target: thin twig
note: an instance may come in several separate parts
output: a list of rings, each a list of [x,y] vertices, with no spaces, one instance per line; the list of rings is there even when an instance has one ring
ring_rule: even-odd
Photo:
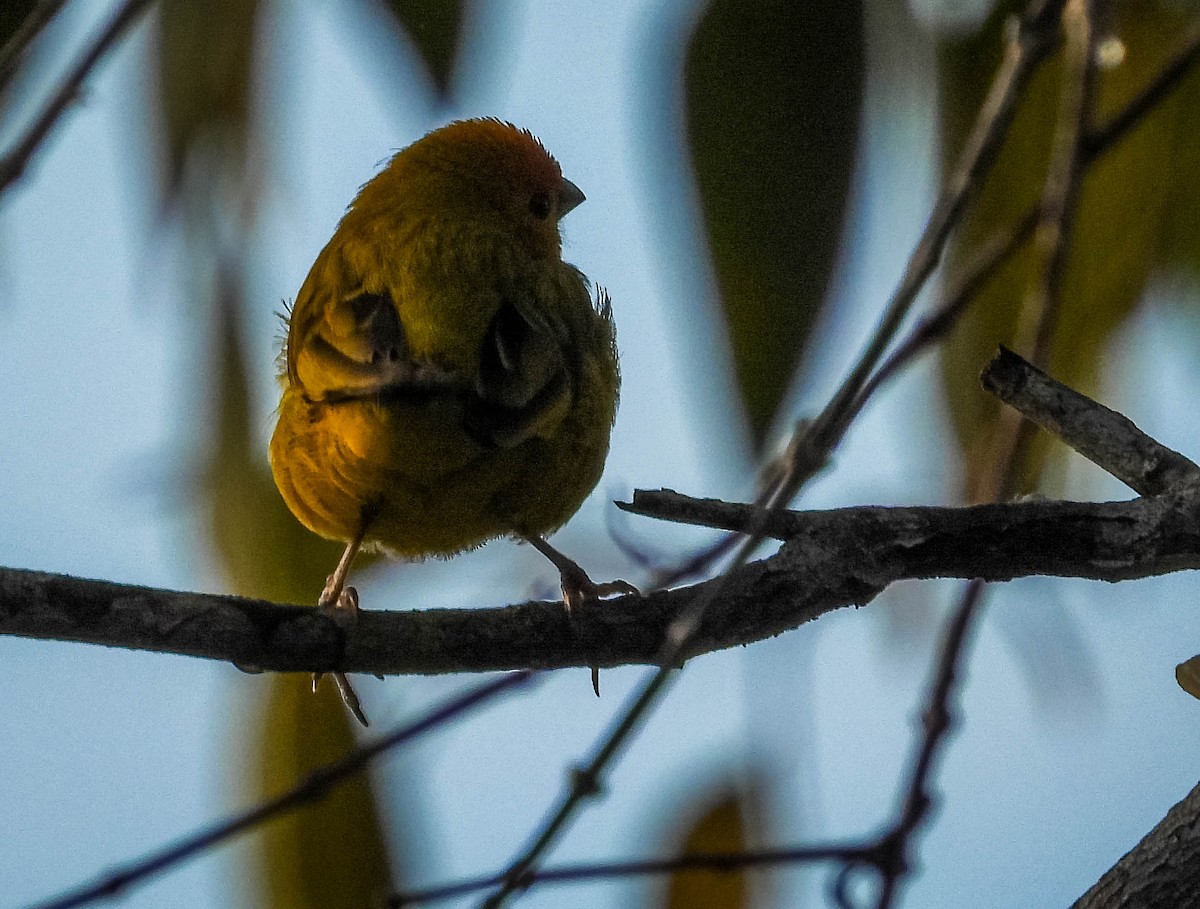
[[[1045,185],[1039,207],[1036,242],[1044,258],[1037,290],[1029,306],[1021,310],[1026,322],[1017,332],[1032,347],[1034,364],[1043,365],[1049,357],[1062,295],[1062,285],[1083,168],[1083,140],[1090,126],[1095,72],[1095,0],[1068,0],[1062,10],[1064,59],[1060,105]],[[912,866],[913,842],[935,799],[931,787],[934,764],[952,727],[961,664],[984,603],[985,581],[976,578],[967,585],[945,631],[941,656],[924,714],[924,731],[898,822],[879,842],[888,864],[881,866],[882,879],[876,909],[890,909]],[[993,500],[1009,497],[1016,487],[1033,432],[1033,425],[1016,416],[1014,422],[1007,417],[1013,411],[1002,411],[998,424],[1000,431],[990,491]]]
[[[1194,23],[1188,36],[1181,43],[1181,47],[1159,71],[1147,86],[1104,124],[1089,131],[1085,137],[1083,151],[1086,160],[1090,161],[1104,151],[1110,148],[1140,122],[1179,86],[1183,78],[1200,59],[1200,21]]]
[[[722,578],[729,578],[729,571],[744,564],[763,539],[767,517],[784,506],[810,477],[821,469],[848,424],[846,420],[853,403],[937,265],[952,230],[992,164],[1008,128],[1025,84],[1054,46],[1057,30],[1053,23],[1054,1],[1031,6],[1032,15],[1019,23],[1006,47],[1006,54],[955,169],[943,191],[875,333],[855,367],[827,405],[813,422],[800,428],[789,447],[789,460],[784,472],[770,482],[764,498],[764,516],[750,534]],[[648,688],[665,684],[666,675],[676,658],[685,657],[691,639],[697,632],[712,598],[721,587],[717,584],[712,595],[697,597],[672,625],[666,648],[668,657]],[[649,700],[638,703],[648,708]]]
[[[942,646],[922,721],[924,731],[913,766],[902,809],[896,825],[878,841],[876,863],[882,878],[876,909],[886,909],[892,905],[900,885],[912,869],[911,848],[914,835],[927,816],[935,797],[931,789],[934,766],[954,725],[955,716],[953,707],[967,644],[976,621],[986,583],[977,579],[968,583],[944,633]],[[849,874],[853,867],[848,865],[845,873]]]
[[[665,690],[673,668],[667,663],[658,668],[632,699],[611,732],[607,734],[586,767],[572,773],[567,792],[556,809],[549,816],[526,850],[498,877],[502,883],[483,905],[488,909],[499,907],[515,892],[528,887],[537,862],[555,841],[559,833],[572,818],[584,801],[600,793],[603,772],[648,714],[649,708]]]
[[[724,535],[707,546],[693,552],[692,555],[670,567],[659,571],[652,578],[655,588],[669,588],[691,580],[695,580],[707,575],[716,562],[736,549],[740,541],[739,535]]]
[[[857,363],[834,396],[794,445],[788,477],[776,499],[787,503],[805,482],[823,465],[848,428],[854,404],[943,255],[951,233],[994,162],[1028,80],[1058,42],[1057,12],[1064,0],[1032,4],[1025,16],[1012,26],[1004,58],[978,114],[975,124],[908,262],[903,276],[885,309],[879,325]]]
[[[848,417],[853,420],[876,391],[922,352],[931,349],[935,343],[948,333],[964,310],[1001,267],[1032,237],[1039,219],[1036,207],[1032,207],[1015,226],[995,235],[977,249],[972,259],[953,280],[936,309],[920,320],[910,333],[892,352],[871,377],[851,406]]]
[[[1024,16],[1011,22],[1005,53],[954,169],[950,173],[928,221],[906,265],[903,276],[884,309],[881,320],[860,358],[817,418],[797,423],[783,458],[767,468],[763,490],[755,503],[768,509],[783,508],[826,463],[865,401],[862,391],[941,259],[952,231],[995,160],[1026,83],[1044,59],[1054,50],[1058,39],[1057,12],[1066,0],[1032,0]],[[762,539],[752,532],[729,567],[743,564]],[[697,568],[694,557],[687,567],[694,573]]]
[[[23,174],[33,155],[44,141],[70,104],[76,99],[85,80],[100,60],[112,49],[127,30],[154,0],[125,0],[108,24],[100,31],[23,135],[0,161],[0,194]]]
[[[323,798],[334,786],[363,769],[375,758],[420,735],[440,728],[472,708],[516,687],[530,683],[535,677],[531,671],[519,671],[471,689],[429,712],[420,719],[404,726],[370,744],[356,749],[345,757],[314,772],[296,786],[284,793],[112,873],[97,882],[57,898],[37,904],[28,909],[71,909],[115,896],[151,876],[164,871],[236,835],[292,810]]]
[[[1024,312],[1033,317],[1029,335],[1030,360],[1036,366],[1046,368],[1062,302],[1062,289],[1084,167],[1083,144],[1091,125],[1095,84],[1097,30],[1095,26],[1095,0],[1068,0],[1063,12],[1064,50],[1063,88],[1049,167],[1040,206],[1041,215],[1035,240],[1045,259],[1034,305]]]
[[[66,4],[67,0],[39,0],[20,25],[0,50],[0,95],[8,90],[30,47],[45,27]]]
[[[1062,302],[1062,288],[1079,190],[1085,164],[1083,152],[1084,139],[1090,127],[1094,86],[1096,33],[1093,7],[1085,0],[1068,0],[1062,13],[1065,38],[1064,68],[1056,128],[1052,140],[1051,155],[1040,203],[1035,242],[1043,260],[1035,289],[1022,306],[1017,328],[1017,348],[1028,348],[1033,365],[1046,368]],[[1024,463],[1034,427],[1013,411],[1007,409],[998,414],[992,446],[993,468],[978,498],[1000,501],[1013,495],[1019,484],[1020,466]]]
[[[621,862],[591,863],[554,867],[531,873],[526,878],[525,885],[561,883],[641,877],[692,871],[731,872],[748,868],[821,861],[860,861],[869,853],[860,846],[829,845],[717,853],[690,853],[667,859]],[[430,904],[477,892],[502,883],[502,875],[493,875],[459,881],[426,889],[398,893],[389,898],[386,905],[391,909],[420,904]]]
[[[986,283],[1034,234],[1041,217],[1037,204],[1031,206],[1013,226],[997,234],[974,251],[971,262],[961,268],[961,272],[949,281],[937,307],[918,324],[872,376],[854,402],[847,418],[853,420],[879,388],[900,372],[907,364],[929,349],[948,333],[962,313]],[[1184,77],[1200,58],[1200,24],[1197,24],[1165,66],[1138,95],[1104,124],[1088,131],[1083,138],[1081,152],[1084,165],[1089,165],[1113,148],[1161,102],[1179,87]]]

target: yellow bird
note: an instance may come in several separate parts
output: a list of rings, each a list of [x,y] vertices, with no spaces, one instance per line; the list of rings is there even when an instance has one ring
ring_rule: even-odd
[[[531,133],[492,118],[453,122],[400,151],[358,194],[310,270],[289,315],[279,418],[269,447],[273,475],[284,500],[303,525],[323,537],[346,541],[346,550],[319,599],[323,609],[356,610],[358,595],[344,584],[353,558],[362,546],[376,546],[401,557],[450,556],[505,534],[531,543],[559,569],[567,610],[588,599],[636,590],[621,580],[599,585],[544,539],[574,514],[601,476],[618,401],[619,377],[611,304],[602,290],[593,297],[584,274],[561,258],[560,220],[585,198]],[[366,721],[344,676],[334,675],[344,697],[361,721]]]

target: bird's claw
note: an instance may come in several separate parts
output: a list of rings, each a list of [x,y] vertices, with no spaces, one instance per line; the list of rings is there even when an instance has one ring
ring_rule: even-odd
[[[334,575],[330,575],[318,601],[318,607],[326,614],[341,622],[349,621],[351,624],[356,621],[359,610],[359,598],[356,588],[352,586],[343,586]]]
[[[630,594],[640,597],[640,591],[628,582],[619,579],[597,584],[590,579],[580,566],[574,564],[561,570],[560,577],[564,605],[569,617],[574,616],[577,610],[602,598],[615,595]],[[593,663],[590,668],[592,686],[596,696],[600,697],[599,680],[599,666]]]
[[[359,598],[356,588],[349,586],[340,587],[336,582],[336,575],[331,575],[328,579],[325,587],[318,602],[318,609],[345,628],[352,627],[357,622],[359,611]],[[332,671],[331,675],[344,704],[362,726],[367,727],[369,723],[358,697],[345,673]],[[315,672],[312,676],[312,689],[316,692],[323,673]]]
[[[606,597],[625,594],[640,595],[640,591],[628,582],[619,579],[607,582],[594,583],[578,565],[561,570],[560,578],[564,604],[568,613],[573,614],[577,609]]]

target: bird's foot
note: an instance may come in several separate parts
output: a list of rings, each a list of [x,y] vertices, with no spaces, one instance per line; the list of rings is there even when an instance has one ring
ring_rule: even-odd
[[[579,608],[605,597],[623,594],[641,595],[638,589],[624,580],[616,580],[597,584],[591,580],[581,566],[551,545],[539,535],[523,535],[522,538],[553,563],[559,571],[564,605],[568,616],[573,618]],[[593,690],[599,697],[599,666],[593,663],[590,668]]]
[[[318,608],[344,628],[350,628],[357,622],[359,610],[359,599],[356,588],[349,586],[343,586],[344,580],[338,578],[336,572],[329,576],[318,603]],[[341,672],[331,672],[331,676],[345,705],[363,727],[368,727],[369,723],[358,697],[346,674]],[[312,675],[312,686],[315,694],[323,673],[317,672]]]
[[[560,580],[564,605],[569,614],[586,604],[592,603],[607,597],[626,594],[640,595],[640,591],[628,582],[619,579],[600,583],[593,582],[577,563],[571,562],[569,566],[560,567]]]
[[[569,617],[573,617],[578,609],[606,597],[625,594],[640,596],[640,591],[628,582],[619,579],[600,583],[593,582],[577,563],[563,557],[570,565],[560,565],[560,579],[564,606]],[[593,663],[590,667],[592,687],[596,696],[600,697],[599,678],[599,666]]]
[[[318,608],[340,623],[351,625],[356,621],[359,610],[359,599],[356,588],[344,584],[345,577],[336,571],[327,577],[326,583],[318,600]]]

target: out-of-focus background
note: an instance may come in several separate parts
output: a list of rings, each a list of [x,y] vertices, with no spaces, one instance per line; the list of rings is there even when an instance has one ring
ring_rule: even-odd
[[[998,60],[1009,4],[932,0],[798,3],[676,0],[413,2],[277,0],[159,0],[101,64],[22,178],[0,198],[0,564],[148,585],[313,602],[338,550],[302,532],[277,499],[264,461],[276,397],[277,318],[355,192],[392,152],[451,119],[490,114],[531,129],[589,197],[565,222],[565,256],[612,293],[625,383],[608,469],[596,493],[555,540],[598,577],[647,578],[616,540],[657,564],[668,564],[711,536],[619,515],[609,502],[643,486],[744,500],[753,496],[755,469],[794,421],[822,405],[871,331]],[[1200,650],[1195,577],[1177,575],[1128,585],[1033,579],[996,588],[971,654],[960,727],[936,779],[940,797],[905,904],[922,907],[1067,905],[1195,785],[1200,705],[1175,686],[1173,666]],[[777,845],[866,836],[890,821],[912,747],[938,624],[958,585],[916,582],[767,642],[695,659],[552,857],[555,862],[668,855],[681,849]],[[262,797],[345,747],[351,731],[337,705],[303,693],[305,680],[251,675],[200,660],[0,638],[0,876],[5,907],[49,897]],[[364,905],[372,893],[496,870],[512,858],[647,669],[607,670],[598,701],[583,670],[564,672],[389,757],[314,815],[272,824],[119,898],[129,908]],[[1188,124],[1200,87],[1196,75],[1088,175],[1054,368],[1184,454],[1200,454],[1196,302],[1200,137]],[[801,505],[960,502],[981,459],[977,431],[992,413],[974,378],[991,348],[1008,339],[1032,262],[1022,260],[999,276],[941,354],[926,357],[877,397]],[[377,564],[355,575],[366,608],[489,606],[555,593],[553,570],[529,548],[501,541],[447,562]],[[829,869],[804,867],[736,879],[707,905],[680,881],[639,880],[533,890],[522,906],[823,906]],[[1044,170],[1059,77],[1053,64],[1038,78],[952,264],[1036,197]],[[1116,3],[1099,104],[1109,114],[1153,75],[1196,13],[1167,0]],[[0,137],[10,143],[120,3],[72,0],[42,34],[6,96]],[[376,730],[386,730],[472,681],[448,677],[356,681]],[[1100,499],[1131,495],[1088,464],[1048,448],[1039,485],[1047,494]],[[1,17],[9,30],[34,3],[11,2]]]

